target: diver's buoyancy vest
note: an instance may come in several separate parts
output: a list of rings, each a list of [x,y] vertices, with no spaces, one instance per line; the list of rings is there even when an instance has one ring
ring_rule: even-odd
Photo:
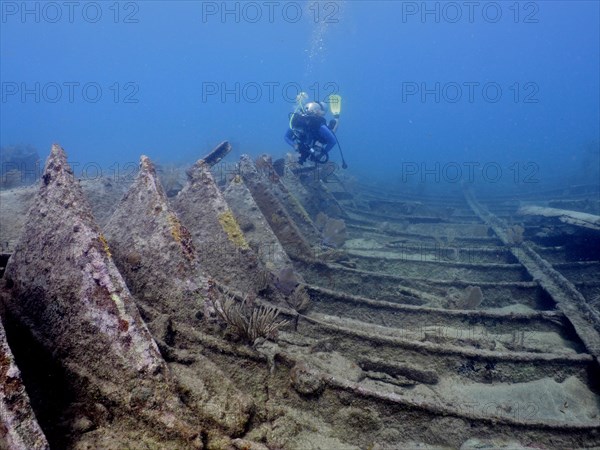
[[[310,114],[296,113],[292,113],[293,115],[291,119],[291,126],[297,138],[306,143],[317,141],[319,138],[319,130],[322,125],[326,125],[326,119],[323,117]]]

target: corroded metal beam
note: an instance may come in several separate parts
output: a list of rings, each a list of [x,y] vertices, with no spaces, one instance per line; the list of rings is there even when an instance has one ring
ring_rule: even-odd
[[[600,231],[600,216],[582,212],[553,208],[537,206],[525,206],[518,209],[518,214],[525,215],[534,215],[546,217],[557,217],[561,222],[598,231]]]

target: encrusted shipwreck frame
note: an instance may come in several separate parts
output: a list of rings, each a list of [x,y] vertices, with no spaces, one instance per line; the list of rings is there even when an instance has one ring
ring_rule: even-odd
[[[23,449],[70,448],[253,449],[461,447],[570,448],[600,446],[598,259],[573,260],[574,250],[546,244],[549,238],[529,222],[509,226],[519,202],[508,212],[505,203],[487,200],[488,210],[469,191],[425,197],[360,185],[340,173],[327,173],[327,180],[285,161],[241,156],[238,173],[220,187],[210,169],[232,150],[225,141],[187,171],[188,183],[165,194],[152,161],[142,155],[136,179],[126,187],[111,187],[99,179],[98,191],[75,178],[62,147],[53,146],[36,191],[0,192],[2,201],[20,200],[28,218],[13,221],[21,234],[5,255],[6,270],[1,280],[0,373],[0,448]],[[586,224],[596,223],[597,213],[585,212]],[[584,239],[600,242],[588,225]],[[100,196],[110,211],[97,207]],[[581,217],[562,210],[561,217]],[[527,209],[527,215],[549,209]]]

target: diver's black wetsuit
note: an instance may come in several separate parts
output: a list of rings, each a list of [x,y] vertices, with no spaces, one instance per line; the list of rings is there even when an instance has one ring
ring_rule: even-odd
[[[300,154],[299,163],[302,165],[311,154],[311,150],[317,141],[323,145],[321,155],[326,155],[335,145],[337,141],[335,136],[329,127],[327,126],[326,121],[323,117],[308,114],[294,113],[294,117],[292,117],[291,124],[292,128],[288,129],[285,135],[286,142],[293,147],[298,146],[298,151]]]

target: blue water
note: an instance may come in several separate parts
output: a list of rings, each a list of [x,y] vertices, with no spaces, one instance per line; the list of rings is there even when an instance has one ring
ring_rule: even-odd
[[[323,101],[330,92],[343,96],[338,137],[351,172],[368,177],[431,181],[455,179],[457,171],[479,177],[484,168],[488,176],[521,181],[533,171],[536,181],[551,180],[563,174],[589,174],[589,164],[597,165],[600,115],[599,1],[484,2],[450,2],[354,1],[322,2],[194,2],[190,1],[90,2],[1,2],[1,104],[0,145],[32,144],[44,158],[53,142],[61,143],[77,167],[93,162],[108,175],[145,154],[159,162],[193,161],[224,139],[234,145],[234,158],[241,153],[282,155],[289,150],[283,139],[298,87]],[[332,159],[340,163],[339,149],[334,149]]]

